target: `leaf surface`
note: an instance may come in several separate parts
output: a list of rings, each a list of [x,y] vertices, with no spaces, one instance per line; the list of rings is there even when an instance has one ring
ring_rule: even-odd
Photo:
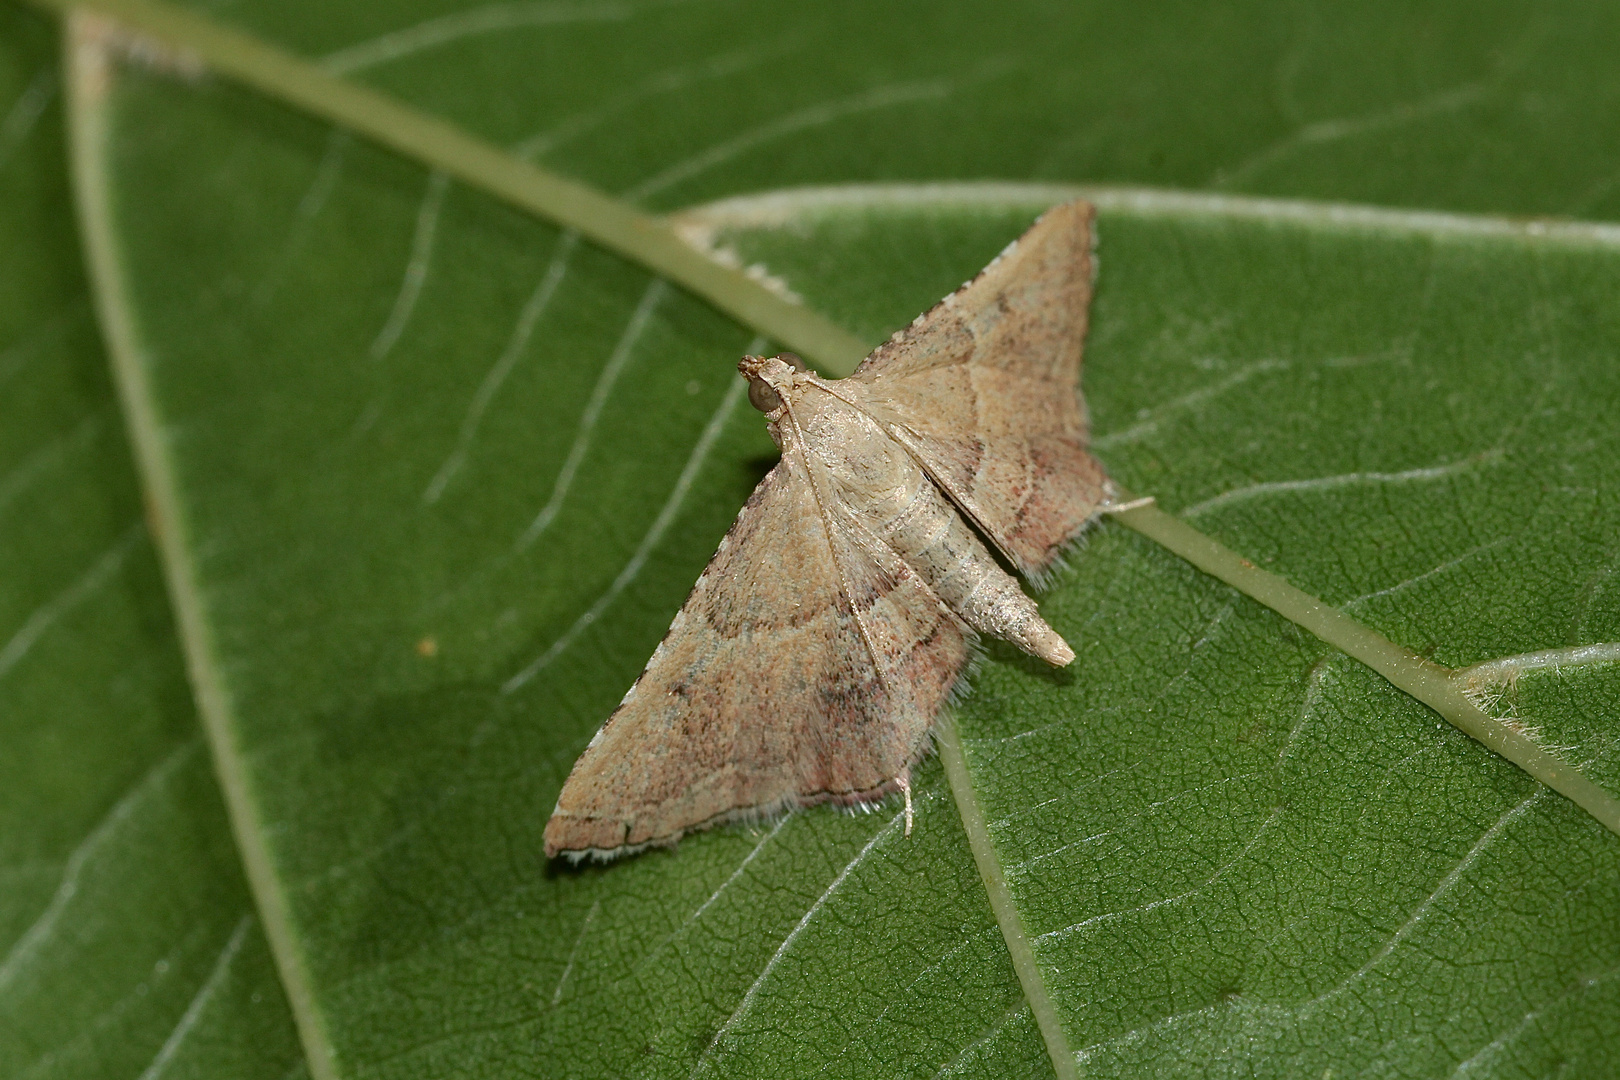
[[[41,16],[0,7],[0,307],[0,727],[0,988],[0,1073],[41,1078],[136,1075],[282,1077],[300,1068],[301,1054],[277,976],[246,890],[183,670],[81,269],[62,150],[62,111],[55,34]]]
[[[128,359],[157,409],[142,438],[178,494],[172,512],[243,781],[230,800],[251,810],[303,973],[291,993],[329,1035],[338,1072],[597,1075],[1023,1075],[1050,1069],[937,767],[920,778],[922,830],[905,842],[893,817],[812,812],[754,830],[722,830],[611,868],[569,872],[542,863],[539,830],[573,758],[632,680],[770,454],[729,372],[752,335],[620,261],[233,88],[134,74],[107,100],[104,189],[135,346]],[[1333,1069],[1498,1075],[1613,1068],[1620,848],[1613,837],[1364,671],[1137,537],[1105,525],[1043,603],[1083,659],[1056,676],[994,649],[960,715],[977,792],[1070,1046],[1101,1072],[1199,1074],[1213,1058],[1275,1076]],[[1102,271],[1085,378],[1099,451],[1121,480],[1396,639],[1455,665],[1620,638],[1614,587],[1614,244],[1597,231],[1578,242],[1396,218],[1375,224],[1121,202],[1102,217]],[[1461,169],[1455,147],[1613,124],[1580,94],[1553,95],[1569,125],[1518,126],[1508,106],[1590,52],[1504,11],[1468,22],[1471,43],[1391,84],[1299,77],[1341,47],[1327,14],[1265,33],[1203,13],[1144,43],[1129,21],[1018,17],[969,28],[902,11],[850,35],[850,15],[765,17],[741,5],[608,9],[493,31],[372,40],[369,68],[340,52],[385,26],[382,11],[319,19],[294,5],[244,12],[248,23],[504,142],[520,143],[581,177],[661,206],[792,183],[996,176],[1144,180],[1526,212],[1570,210],[1607,164],[1521,177],[1498,165]],[[976,269],[1032,218],[1038,198],[1004,187],[967,199],[865,190],[831,207],[803,197],[716,235],[829,315],[877,340]],[[1613,786],[1613,665],[1520,678],[1517,706]],[[1368,19],[1369,48],[1396,69],[1400,38]],[[1284,89],[1262,88],[1246,73],[1270,66]],[[1482,38],[1517,45],[1487,64]],[[742,44],[714,52],[715,25]]]

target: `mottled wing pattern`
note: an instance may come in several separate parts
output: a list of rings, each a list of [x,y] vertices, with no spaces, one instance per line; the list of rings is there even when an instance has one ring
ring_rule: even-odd
[[[863,405],[911,452],[958,506],[1026,574],[1044,569],[1106,499],[1106,474],[1087,450],[1088,428],[1077,386],[1093,273],[1091,207],[1073,202],[1049,211],[981,273],[874,352],[847,382],[860,385]]]
[[[752,495],[634,687],[576,763],[545,831],[546,853],[620,855],[648,844],[673,843],[683,832],[735,818],[826,800],[859,801],[882,795],[923,750],[925,733],[968,658],[968,634],[903,562],[843,519],[823,519],[802,455],[789,455],[764,479]]]

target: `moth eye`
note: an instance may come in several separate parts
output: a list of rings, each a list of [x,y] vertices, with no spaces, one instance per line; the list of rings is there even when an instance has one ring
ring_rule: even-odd
[[[799,355],[791,352],[785,352],[778,355],[774,358],[786,363],[796,370],[802,372],[808,372],[808,366]]]
[[[763,413],[769,413],[781,407],[782,401],[776,391],[761,379],[753,378],[749,379],[748,396],[751,405],[757,410]]]

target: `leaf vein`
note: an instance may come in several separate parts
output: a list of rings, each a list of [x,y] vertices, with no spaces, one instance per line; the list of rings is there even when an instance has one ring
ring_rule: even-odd
[[[1262,149],[1228,170],[1218,170],[1212,181],[1213,186],[1224,187],[1244,182],[1271,165],[1307,147],[1341,141],[1372,132],[1418,121],[1437,115],[1460,110],[1483,98],[1488,88],[1480,82],[1470,82],[1453,87],[1411,102],[1400,103],[1388,109],[1358,117],[1338,118],[1307,123],[1293,133]]]
[[[609,99],[595,108],[583,110],[561,119],[512,146],[509,151],[520,160],[533,160],[542,157],[604,122],[609,117],[637,103],[662,94],[672,93],[698,81],[723,78],[762,64],[767,60],[788,50],[788,40],[758,49],[737,50],[711,57],[693,64],[670,67],[654,73],[630,89]]]
[[[549,306],[566,273],[568,264],[579,238],[577,231],[567,229],[559,239],[547,270],[522,309],[503,350],[480,384],[464,415],[454,448],[430,482],[422,497],[424,503],[436,503],[451,480],[464,465],[485,413],[526,349],[532,333]]]
[[[7,164],[11,156],[27,139],[34,129],[40,117],[56,94],[58,87],[55,69],[52,65],[46,65],[38,70],[0,122],[0,169]]]
[[[14,944],[0,964],[0,994],[9,988],[55,932],[58,921],[77,893],[82,874],[92,858],[137,811],[146,799],[163,787],[180,767],[200,747],[200,741],[194,738],[178,747],[155,765],[121,797],[67,858],[58,886],[49,904]]]
[[[19,464],[0,479],[0,514],[3,514],[8,504],[20,496],[68,453],[77,450],[90,441],[100,424],[98,417],[88,416],[70,431],[51,440],[31,453]]]
[[[502,685],[502,694],[509,694],[519,689],[559,656],[600,617],[619,595],[635,580],[677,516],[708,455],[746,389],[746,383],[740,378],[734,379],[720,405],[714,412],[689,457],[668,498],[635,551],[605,592],[547,649]]]
[[[425,20],[351,45],[327,55],[319,62],[330,74],[345,75],[396,60],[469,37],[522,28],[590,21],[621,21],[629,18],[635,9],[632,5],[616,3],[557,3],[535,2],[491,4]]]
[[[943,99],[953,91],[952,84],[942,79],[879,86],[835,101],[821,103],[790,113],[725,140],[662,170],[625,192],[622,198],[639,201],[702,173],[766,142],[857,114],[903,105]]]
[[[449,188],[449,176],[443,172],[436,170],[431,173],[417,212],[409,257],[389,317],[370,346],[369,352],[373,359],[381,359],[387,356],[402,335],[419,301],[431,265],[437,229],[444,201]]]
[[[551,496],[518,541],[518,550],[526,548],[549,527],[557,515],[588,449],[597,423],[616,382],[633,354],[634,347],[669,286],[661,279],[655,278],[648,285],[602,371],[578,422],[576,434],[564,463],[556,478]]]
[[[1064,927],[1045,932],[1037,936],[1036,940],[1057,940],[1090,926],[1115,920],[1134,913],[1142,913],[1177,904],[1198,895],[1243,861],[1282,815],[1285,808],[1280,806],[1275,808],[1240,851],[1200,884],[1179,894],[1161,898],[1131,907],[1096,915]]]
[[[709,1065],[712,1055],[725,1037],[751,1008],[761,988],[774,970],[816,915],[855,869],[860,866],[881,841],[895,833],[904,821],[904,812],[895,815],[886,825],[876,831],[864,846],[840,871],[787,935],[745,993],[738,1006],[716,1033],[692,1070],[690,1077],[695,1078]]]
[[[1484,832],[1469,850],[1413,911],[1406,921],[1375,954],[1333,988],[1304,1003],[1301,1007],[1302,1012],[1313,1009],[1345,992],[1358,981],[1366,976],[1421,924],[1433,905],[1456,885],[1463,875],[1512,822],[1525,814],[1549,789],[1538,787],[1534,792],[1505,812]]]
[[[120,538],[98,558],[83,575],[34,611],[0,651],[0,679],[4,678],[28,653],[41,637],[63,616],[93,595],[114,575],[136,543],[144,536],[144,526],[139,521],[127,526]]]
[[[1446,464],[1423,467],[1397,472],[1356,472],[1306,479],[1260,483],[1230,490],[1184,508],[1179,512],[1182,518],[1193,518],[1228,505],[1284,493],[1330,490],[1364,484],[1394,484],[1432,480],[1470,471],[1482,464],[1499,462],[1503,456],[1498,450]]]
[[[182,1016],[165,1041],[154,1059],[140,1075],[138,1080],[155,1080],[162,1075],[200,1018],[204,1009],[223,985],[228,975],[230,966],[239,952],[254,921],[253,915],[249,913],[243,915],[217,958],[206,980],[193,997]]]

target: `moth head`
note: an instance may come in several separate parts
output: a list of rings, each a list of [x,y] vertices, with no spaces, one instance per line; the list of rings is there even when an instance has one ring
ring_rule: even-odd
[[[772,357],[745,356],[739,364],[739,370],[748,380],[748,398],[753,407],[769,416],[782,408],[784,397],[790,397],[798,376],[808,370],[803,360],[794,353],[783,353]]]

